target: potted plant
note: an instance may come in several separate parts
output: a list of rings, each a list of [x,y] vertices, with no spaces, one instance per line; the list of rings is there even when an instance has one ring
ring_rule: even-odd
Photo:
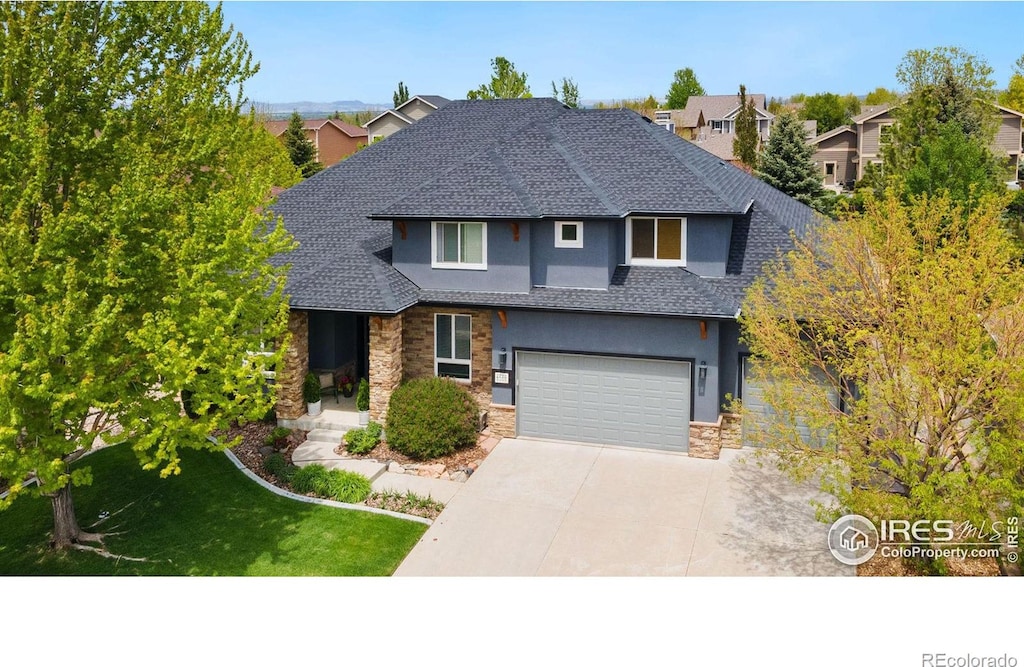
[[[340,376],[337,383],[337,387],[344,397],[351,397],[353,394],[355,386],[354,378],[346,373]]]
[[[359,413],[359,425],[366,426],[369,422],[369,408],[370,404],[369,385],[366,378],[360,378],[356,400],[356,406]]]
[[[303,386],[303,395],[307,405],[307,409],[309,416],[313,417],[318,416],[321,412],[321,392],[319,380],[313,373],[309,373],[306,377]]]

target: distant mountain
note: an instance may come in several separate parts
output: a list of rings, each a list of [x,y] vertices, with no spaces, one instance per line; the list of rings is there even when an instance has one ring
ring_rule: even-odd
[[[345,112],[352,112],[374,110],[384,110],[390,108],[391,104],[381,103],[367,103],[357,100],[344,100],[329,102],[313,102],[307,101],[276,103],[255,102],[256,106],[274,116],[288,115],[297,110],[303,116],[308,117],[318,115],[327,115],[336,111]]]

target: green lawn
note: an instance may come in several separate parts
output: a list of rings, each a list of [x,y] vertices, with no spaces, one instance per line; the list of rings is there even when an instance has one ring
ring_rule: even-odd
[[[249,575],[278,576],[390,575],[424,532],[426,525],[381,515],[302,503],[275,495],[244,476],[221,452],[186,452],[182,456],[182,475],[162,480],[156,473],[142,471],[132,451],[126,446],[115,446],[96,453],[79,462],[93,468],[94,484],[73,490],[78,518],[85,531],[104,510],[113,515],[95,530],[121,534],[106,536],[105,545],[111,553],[149,559],[141,563],[105,558],[96,554],[76,550],[57,555],[46,548],[52,522],[49,498],[21,498],[0,514],[0,574]]]

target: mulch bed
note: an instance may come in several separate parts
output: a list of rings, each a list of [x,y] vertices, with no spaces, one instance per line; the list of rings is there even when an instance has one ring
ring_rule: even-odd
[[[382,462],[388,462],[393,461],[404,466],[416,464],[420,465],[443,464],[446,470],[451,472],[468,468],[475,470],[479,464],[487,455],[487,451],[477,445],[458,450],[447,456],[426,460],[417,460],[390,448],[387,443],[382,441],[371,451],[363,455],[353,455],[346,452],[343,444],[334,450],[339,454],[345,454],[353,458],[372,459]]]
[[[899,556],[883,557],[880,553],[876,553],[868,562],[857,566],[857,576],[880,577],[927,576],[930,574],[923,571],[912,562]],[[951,559],[947,560],[949,576],[999,576],[999,568],[995,560],[990,558],[968,558],[964,559]]]
[[[265,440],[276,425],[272,423],[260,422],[252,422],[241,426],[235,425],[225,433],[218,433],[217,437],[221,440],[229,440],[240,435],[243,439],[239,444],[231,448],[232,453],[251,471],[270,483],[281,488],[288,489],[288,485],[281,482],[277,477],[266,472],[263,467],[264,456],[259,450],[265,446]],[[286,461],[291,463],[291,455],[295,448],[305,440],[306,431],[295,429],[289,437],[288,446],[279,452],[284,455]]]

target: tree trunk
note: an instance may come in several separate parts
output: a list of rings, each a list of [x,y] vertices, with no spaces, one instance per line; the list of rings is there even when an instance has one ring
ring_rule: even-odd
[[[81,535],[81,531],[75,513],[70,486],[65,486],[51,496],[54,523],[53,538],[50,545],[57,550],[70,548],[74,544],[78,542]]]

